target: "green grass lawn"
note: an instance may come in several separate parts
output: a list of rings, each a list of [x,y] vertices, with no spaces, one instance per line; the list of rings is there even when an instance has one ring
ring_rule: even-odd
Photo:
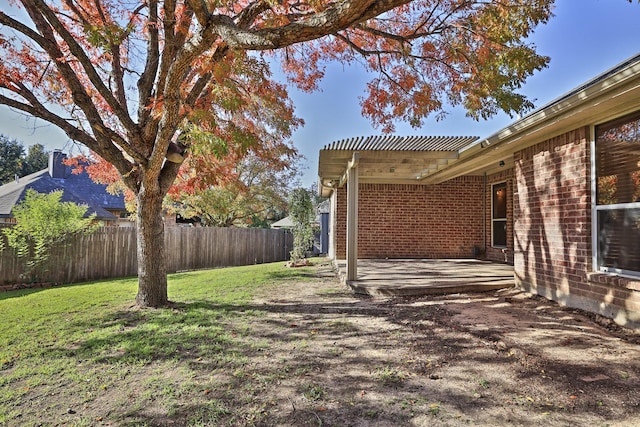
[[[169,416],[180,412],[192,419],[191,425],[206,424],[219,413],[226,411],[224,403],[214,398],[198,403],[199,412],[186,410],[184,402],[202,400],[209,388],[216,387],[216,377],[203,378],[203,373],[222,368],[231,373],[245,362],[245,353],[261,345],[246,336],[251,321],[262,313],[249,303],[256,293],[267,291],[290,280],[301,281],[312,275],[310,268],[288,269],[280,263],[182,273],[169,275],[169,297],[176,305],[165,309],[138,309],[133,305],[138,283],[135,278],[103,281],[50,288],[15,291],[0,293],[0,425],[93,425],[104,422],[119,425],[151,425],[148,420],[155,417],[147,412],[152,408]]]
[[[356,296],[337,280],[327,260],[317,260],[314,266],[292,269],[281,263],[175,274],[169,277],[170,308],[142,309],[135,307],[136,279],[127,279],[0,293],[0,426],[133,427],[366,426],[431,425],[635,426],[640,416],[637,395],[639,389],[637,343],[616,338],[578,313],[541,304],[537,298],[519,300],[517,304],[503,304],[497,295],[457,295],[411,299],[379,299]],[[453,319],[471,313],[477,320],[481,311],[487,315],[480,327]],[[607,379],[588,382],[580,377],[599,373]]]

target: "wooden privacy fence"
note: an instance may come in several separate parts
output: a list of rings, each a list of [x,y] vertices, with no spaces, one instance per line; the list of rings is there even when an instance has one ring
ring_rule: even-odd
[[[189,228],[183,227],[166,227],[165,232],[165,249],[168,272],[230,266],[248,265],[288,260],[293,243],[292,234],[286,230],[200,227]],[[135,228],[102,227],[92,234],[75,236],[65,245],[52,249],[48,263],[49,267],[41,282],[68,283],[92,280],[132,276],[137,274],[136,236]],[[6,247],[0,254],[0,284],[24,282],[23,273],[23,262],[17,258],[13,250]]]

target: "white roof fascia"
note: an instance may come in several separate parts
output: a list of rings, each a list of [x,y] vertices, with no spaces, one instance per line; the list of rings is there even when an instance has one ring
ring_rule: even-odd
[[[607,121],[617,115],[623,115],[640,107],[640,54],[630,64],[609,76],[610,71],[605,72],[579,88],[560,97],[527,116],[498,131],[487,138],[479,140],[459,150],[459,158],[449,163],[448,167],[425,177],[422,182],[427,183],[441,182],[470,172],[469,166],[473,166],[476,170],[490,164],[498,159],[528,146],[583,125],[593,124],[596,114],[599,122]],[[600,105],[606,105],[597,113],[587,114]],[[619,98],[621,102],[616,103]]]

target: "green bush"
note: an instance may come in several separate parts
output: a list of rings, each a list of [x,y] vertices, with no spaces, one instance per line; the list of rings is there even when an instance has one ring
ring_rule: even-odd
[[[15,250],[18,258],[23,259],[25,263],[25,278],[32,282],[42,280],[43,274],[47,272],[50,249],[54,246],[64,245],[69,236],[79,233],[93,232],[100,224],[94,223],[95,215],[84,217],[88,207],[69,202],[61,202],[63,191],[55,191],[48,194],[42,194],[30,189],[26,193],[24,199],[13,208],[13,215],[16,220],[16,225],[1,231],[6,237],[8,246]]]
[[[314,236],[313,231],[312,222],[314,218],[314,209],[312,200],[308,190],[301,188],[297,188],[292,191],[289,200],[289,214],[292,220],[293,226],[292,230],[294,238],[293,249],[290,254],[291,260],[294,264],[302,260],[305,256],[306,251],[310,248],[313,243]]]

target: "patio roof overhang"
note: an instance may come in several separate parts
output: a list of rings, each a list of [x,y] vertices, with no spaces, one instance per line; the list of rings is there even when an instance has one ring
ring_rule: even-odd
[[[425,177],[444,168],[453,161],[457,160],[459,149],[476,141],[479,137],[408,137],[386,136],[372,136],[336,141],[320,150],[319,161],[320,192],[324,197],[328,196],[333,189],[343,186],[346,181],[349,162],[353,162],[354,154],[358,153],[358,178],[360,183],[372,183],[415,184]]]
[[[475,175],[490,174],[513,166],[513,154],[517,151],[580,127],[598,124],[637,110],[640,106],[640,53],[580,86],[486,138],[468,137],[379,137],[357,138],[333,142],[319,151],[319,189],[322,196],[328,197],[333,190],[344,185],[349,162],[356,151],[359,155],[359,178],[361,183],[431,184],[438,183],[463,175]]]

